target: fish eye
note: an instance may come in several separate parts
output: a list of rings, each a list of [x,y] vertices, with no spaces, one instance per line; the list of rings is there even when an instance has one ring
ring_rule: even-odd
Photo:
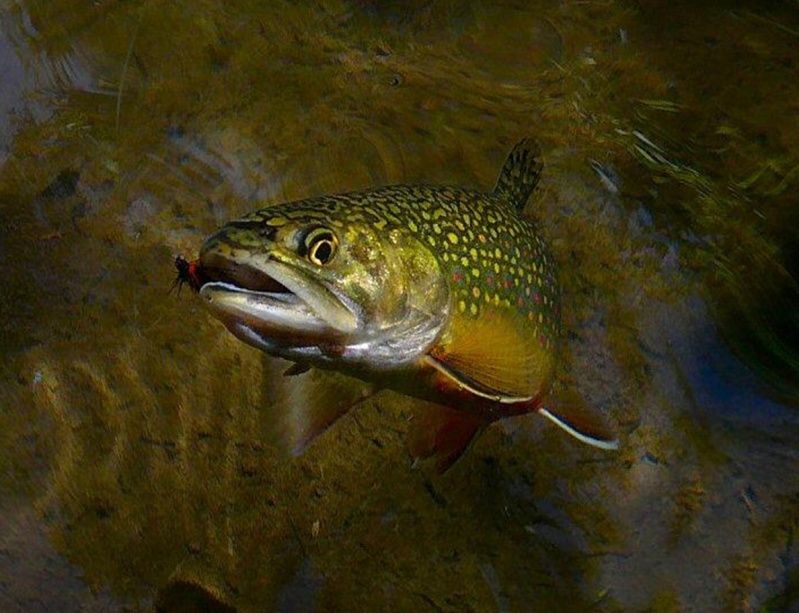
[[[336,253],[338,245],[338,239],[332,231],[326,228],[315,228],[308,233],[304,240],[304,244],[308,259],[311,263],[321,266],[330,262]]]

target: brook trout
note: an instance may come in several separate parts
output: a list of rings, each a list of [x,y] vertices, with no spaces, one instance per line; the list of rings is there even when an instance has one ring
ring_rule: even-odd
[[[502,168],[495,189],[489,193],[437,186],[399,185],[303,200],[264,208],[230,222],[206,239],[196,262],[178,259],[179,277],[198,291],[210,311],[240,340],[267,353],[296,363],[292,375],[311,368],[330,369],[429,402],[413,451],[417,457],[436,456],[439,469],[445,470],[461,455],[477,432],[495,420],[536,411],[582,441],[609,450],[618,445],[599,415],[590,414],[587,408],[563,410],[543,406],[556,363],[561,326],[559,289],[553,260],[543,239],[522,212],[539,179],[542,166],[538,146],[530,139],[518,142]]]

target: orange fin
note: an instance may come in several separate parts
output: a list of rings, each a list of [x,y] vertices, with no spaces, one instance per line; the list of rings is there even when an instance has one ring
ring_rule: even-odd
[[[460,458],[476,435],[485,427],[486,422],[475,415],[440,405],[426,403],[416,415],[408,439],[409,452],[416,461],[434,457],[436,469],[439,473],[445,472]]]
[[[292,376],[280,377],[278,373],[285,370],[285,361],[269,358],[270,363],[264,378],[266,382],[264,386],[265,405],[274,416],[281,440],[293,454],[298,455],[315,439],[352,408],[377,393],[378,389],[364,382],[333,372],[312,369],[301,374],[288,373]],[[272,373],[267,372],[272,368],[276,371]]]
[[[500,402],[522,402],[534,398],[550,376],[552,365],[552,352],[542,346],[540,340],[531,334],[521,315],[510,309],[498,309],[487,312],[477,320],[470,320],[459,314],[453,317],[453,323],[441,343],[431,350],[427,361],[454,382],[476,394]]]
[[[555,408],[539,407],[538,412],[580,441],[605,450],[613,450],[618,449],[619,444],[616,436],[604,415],[589,405],[576,393],[558,393],[558,401]]]

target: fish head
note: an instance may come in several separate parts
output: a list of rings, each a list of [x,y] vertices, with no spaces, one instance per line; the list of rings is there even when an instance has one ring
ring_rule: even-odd
[[[338,217],[329,211],[322,215],[312,209],[304,213],[301,203],[260,211],[226,225],[206,240],[200,252],[200,266],[204,282],[199,291],[211,312],[242,340],[273,355],[317,365],[325,363],[334,367],[348,363],[357,368],[378,370],[399,367],[420,357],[436,339],[448,314],[449,290],[436,257],[410,232],[403,227],[351,219],[345,210]]]

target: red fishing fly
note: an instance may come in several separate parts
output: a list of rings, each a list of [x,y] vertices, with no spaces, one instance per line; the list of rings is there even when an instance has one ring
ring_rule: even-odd
[[[183,257],[183,255],[178,255],[174,263],[178,273],[170,291],[177,286],[179,294],[183,285],[187,284],[193,291],[198,292],[203,283],[203,281],[199,259],[190,262]]]

